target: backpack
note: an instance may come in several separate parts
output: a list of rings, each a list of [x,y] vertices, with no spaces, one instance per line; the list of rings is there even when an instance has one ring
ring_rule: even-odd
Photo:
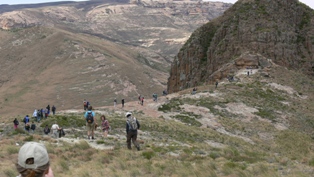
[[[137,130],[138,128],[138,127],[137,123],[136,118],[132,117],[129,119],[128,118],[128,122],[127,120],[129,126],[129,130]]]
[[[94,122],[94,118],[92,114],[92,112],[88,112],[86,119],[87,122],[91,124],[92,123]]]
[[[50,128],[47,127],[47,130],[45,127],[44,131],[46,134],[50,133]]]
[[[14,124],[17,125],[19,125],[19,121],[18,120],[14,120]]]

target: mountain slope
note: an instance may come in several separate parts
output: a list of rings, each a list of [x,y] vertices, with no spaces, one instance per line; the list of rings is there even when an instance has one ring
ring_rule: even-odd
[[[212,83],[218,80],[232,75],[239,69],[249,67],[253,68],[264,67],[264,62],[270,59],[277,64],[288,68],[302,71],[312,77],[314,72],[313,45],[314,25],[312,20],[314,11],[297,0],[285,1],[276,0],[272,1],[260,0],[239,0],[236,4],[226,11],[223,15],[201,27],[194,32],[186,43],[181,49],[172,65],[168,86],[169,92],[175,92],[181,89],[188,88],[205,83]]]
[[[80,107],[83,99],[87,99],[95,106],[112,104],[115,97],[119,102],[123,98],[129,101],[137,98],[138,94],[148,97],[154,92],[161,93],[165,88],[172,58],[194,29],[220,14],[231,5],[218,2],[213,3],[205,2],[170,2],[166,3],[145,1],[131,3],[122,1],[88,1],[71,3],[66,2],[32,5],[0,6],[0,11],[5,13],[0,14],[0,42],[0,91],[2,99],[0,103],[0,112],[2,116],[23,114],[31,114],[34,109],[43,108],[49,104],[56,105],[59,110]]]

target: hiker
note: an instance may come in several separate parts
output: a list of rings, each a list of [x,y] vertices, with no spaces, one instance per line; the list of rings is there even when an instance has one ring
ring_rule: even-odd
[[[114,102],[114,107],[116,107],[117,101],[115,97]]]
[[[144,101],[144,97],[141,97],[141,104],[143,107]]]
[[[167,95],[167,91],[165,90],[163,90],[163,96],[166,96]]]
[[[60,128],[57,123],[56,121],[52,126],[51,128],[53,137],[57,139],[58,137],[58,132],[60,129]]]
[[[16,168],[19,173],[19,177],[54,177],[52,169],[50,168],[49,157],[46,147],[42,144],[35,142],[26,142],[20,149],[18,155],[18,159],[16,164]]]
[[[41,122],[40,121],[42,117],[42,114],[40,109],[38,109],[37,114],[37,122]]]
[[[50,133],[50,129],[47,124],[44,129],[44,133],[47,135]]]
[[[59,132],[59,138],[62,138],[60,137],[65,136],[65,133],[62,127],[61,126],[58,132]]]
[[[141,104],[141,95],[139,95],[138,98],[138,104]]]
[[[87,109],[87,102],[85,98],[83,102],[84,111],[88,110]]]
[[[46,106],[47,110],[47,113],[49,116],[50,112],[50,105],[48,104],[47,108]]]
[[[247,72],[247,76],[251,75],[250,74],[248,70]]]
[[[53,104],[52,109],[53,116],[54,114],[55,116],[56,108]]]
[[[192,91],[193,96],[195,94],[196,94],[197,89],[194,87]]]
[[[92,111],[92,106],[88,106],[88,111],[84,113],[86,114],[84,116],[86,120],[86,124],[88,139],[95,139],[94,137],[95,121],[95,112]]]
[[[41,119],[45,118],[44,117],[44,110],[45,109],[41,108]]]
[[[33,134],[36,128],[36,124],[34,122],[33,120],[30,128],[32,131]]]
[[[215,87],[216,89],[218,85],[218,81],[216,81],[215,83]]]
[[[37,109],[35,109],[33,113],[33,116],[38,123],[39,121],[38,120],[38,116]]]
[[[26,115],[23,120],[23,121],[26,125],[29,121],[29,117],[30,116]]]
[[[102,123],[100,124],[102,125],[103,137],[106,138],[108,134],[110,125],[109,124],[108,120],[106,119],[105,115],[102,115],[101,118]]]
[[[158,96],[155,92],[155,100],[157,103],[158,97]]]
[[[153,101],[156,101],[156,96],[154,92],[152,96],[153,96]]]
[[[48,116],[48,112],[49,112],[47,107],[44,111],[45,118],[46,120]]]
[[[121,101],[122,105],[122,109],[124,106],[125,100],[123,99]]]
[[[137,130],[140,129],[140,125],[138,121],[135,117],[133,117],[131,112],[127,112],[125,115],[127,119],[126,124],[127,142],[127,147],[128,149],[132,149],[131,146],[131,139],[134,145],[137,149],[139,152],[140,148],[139,143],[137,141]]]
[[[19,122],[16,117],[13,122],[14,124],[14,129],[17,129],[19,124]]]
[[[30,125],[31,124],[27,123],[25,125],[25,132],[26,130],[29,134],[30,129]]]

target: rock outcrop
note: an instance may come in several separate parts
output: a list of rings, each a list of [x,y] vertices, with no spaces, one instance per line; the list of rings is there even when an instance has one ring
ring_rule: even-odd
[[[312,55],[314,51],[313,45],[314,43],[314,20],[313,16],[314,12],[312,9],[296,0],[240,0],[221,16],[204,25],[196,30],[182,48],[173,61],[168,82],[168,92],[176,92],[182,89],[193,87],[198,85],[211,83],[228,76],[234,70],[228,70],[228,72],[219,72],[220,69],[226,65],[231,65],[237,69],[249,67],[260,67],[260,65],[268,65],[266,61],[270,59],[277,64],[292,69],[298,70],[309,75],[314,77],[314,60]],[[258,58],[264,58],[261,62]],[[238,56],[242,57],[241,61]]]

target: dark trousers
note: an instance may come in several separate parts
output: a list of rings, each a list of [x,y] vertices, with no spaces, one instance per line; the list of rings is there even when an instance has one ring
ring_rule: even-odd
[[[139,145],[137,141],[137,131],[129,131],[127,135],[127,145],[128,149],[131,149],[131,139],[132,141],[134,145],[134,146],[139,147]]]

